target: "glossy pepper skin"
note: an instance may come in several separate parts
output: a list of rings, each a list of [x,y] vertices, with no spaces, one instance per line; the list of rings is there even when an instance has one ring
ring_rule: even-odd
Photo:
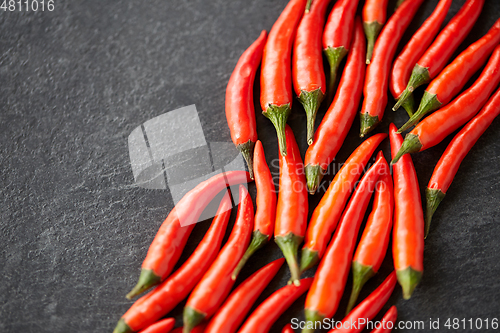
[[[395,287],[397,281],[395,272],[392,272],[376,290],[374,291],[353,310],[342,322],[342,329],[333,329],[328,331],[337,333],[346,332],[355,333],[363,331],[365,325],[360,324],[355,327],[349,327],[350,322],[356,321],[360,318],[364,318],[368,321],[373,319],[387,302],[389,299]]]
[[[467,0],[460,10],[440,33],[414,67],[406,88],[399,98],[393,110],[397,110],[409,97],[417,87],[429,82],[440,73],[456,49],[470,32],[480,13],[484,4],[484,0]]]
[[[323,34],[323,51],[328,61],[330,68],[330,72],[327,91],[329,102],[334,98],[334,90],[336,79],[337,70],[343,58],[347,55],[350,45],[353,32],[356,12],[359,0],[338,0],[330,13],[325,26]]]
[[[295,333],[295,331],[293,329],[291,324],[288,324],[284,326],[281,333]]]
[[[275,187],[271,173],[267,164],[263,147],[261,141],[256,141],[254,157],[255,181],[257,190],[256,205],[257,207],[255,216],[254,229],[251,242],[242,258],[233,272],[232,276],[233,280],[236,280],[237,275],[244,266],[248,259],[258,250],[267,244],[273,234],[276,215],[277,200]]]
[[[423,55],[439,31],[442,24],[451,5],[452,0],[440,0],[434,11],[426,20],[413,36],[394,62],[390,80],[390,89],[394,98],[398,100],[406,88],[413,68],[422,55]],[[401,104],[405,109],[411,118],[415,110],[413,95],[410,95],[406,101]]]
[[[375,185],[381,174],[389,172],[388,165],[384,160],[383,155],[380,155],[372,167],[366,172],[353,195],[342,217],[338,228],[330,243],[326,252],[319,265],[310,290],[307,295],[305,306],[305,317],[307,322],[321,321],[334,315],[337,309],[344,291],[359,230],[372,193],[375,189]],[[302,333],[312,333],[315,329],[304,329]]]
[[[178,304],[189,295],[191,291],[200,280],[217,256],[223,240],[228,222],[230,217],[232,205],[229,191],[221,201],[215,218],[205,236],[187,261],[173,274],[151,292],[137,300],[127,312],[122,317],[118,323],[113,333],[127,333],[136,332],[154,323],[173,309]]]
[[[445,105],[460,92],[467,82],[486,61],[500,41],[500,20],[499,18],[487,34],[466,49],[431,82],[425,91],[417,112],[399,129],[400,132],[405,131],[415,124],[427,114]]]
[[[394,203],[393,183],[391,175],[388,171],[386,174],[382,175],[376,186],[372,211],[368,219],[362,236],[355,253],[352,264],[353,286],[346,313],[348,314],[354,306],[360,291],[365,283],[373,276],[377,273],[381,265],[386,254],[391,234]]]
[[[294,284],[283,287],[275,292],[259,305],[255,311],[251,314],[238,332],[239,333],[245,333],[268,332],[274,323],[304,292],[308,290],[312,282],[312,278],[307,278],[300,280],[299,286],[294,285]]]
[[[300,271],[297,259],[298,248],[304,237],[307,225],[308,207],[308,197],[305,180],[303,165],[299,149],[296,142],[291,128],[287,125],[285,130],[287,145],[287,154],[279,156],[280,175],[279,178],[279,191],[275,227],[274,233],[275,241],[282,251],[290,269],[291,275],[290,281],[295,284],[299,284]]]
[[[380,322],[384,323],[378,329],[376,328],[371,331],[371,333],[387,333],[391,332],[393,327],[395,327],[395,323],[397,318],[397,310],[396,306],[392,306],[386,313]]]
[[[240,185],[239,195],[240,201],[238,212],[234,226],[230,236],[227,242],[215,260],[191,294],[184,309],[183,317],[184,327],[183,332],[188,333],[204,320],[210,318],[217,310],[229,293],[234,283],[231,274],[244,253],[250,240],[251,231],[253,227],[254,215],[253,203],[249,194],[245,187]]]
[[[489,100],[481,111],[465,126],[460,131],[452,140],[436,165],[426,190],[426,200],[425,237],[427,237],[432,219],[432,216],[447,192],[457,172],[462,161],[470,150],[496,117],[500,114],[500,88]]]
[[[269,34],[262,58],[261,75],[261,90],[260,101],[264,116],[268,118],[273,124],[276,130],[281,154],[286,154],[285,127],[288,117],[291,111],[293,97],[292,90],[291,57],[293,41],[296,34],[297,27],[304,12],[306,4],[306,0],[290,0],[290,1],[273,26]]]
[[[201,214],[208,204],[217,194],[228,186],[250,181],[249,172],[239,171],[231,171],[216,175],[198,185],[181,199],[162,224],[149,248],[145,259],[142,265],[141,275],[137,284],[127,296],[130,299],[138,295],[163,281],[171,272],[178,260],[193,229]]]
[[[236,332],[238,328],[253,305],[259,296],[276,274],[285,260],[281,258],[270,263],[256,272],[240,284],[231,294],[226,301],[216,313],[209,323],[204,333],[232,333]]]
[[[316,132],[313,144],[308,147],[305,157],[305,170],[306,174],[308,191],[313,195],[319,185],[325,172],[342,145],[354,120],[361,99],[362,89],[360,82],[363,82],[365,71],[365,66],[364,62],[365,54],[365,40],[359,18],[356,22],[354,30],[354,38],[351,51],[348,57],[347,61],[335,98],[330,106]]]
[[[226,90],[225,109],[226,117],[231,134],[232,141],[246,160],[251,178],[253,179],[253,155],[254,147],[257,137],[254,103],[253,100],[253,88],[256,71],[260,64],[264,47],[267,40],[267,32],[263,30],[258,39],[241,55],[229,80]]]
[[[424,229],[424,221],[420,195],[420,191],[417,177],[411,157],[407,155],[401,158],[397,163],[393,165],[394,195],[395,204],[393,234],[393,257],[395,268],[399,283],[402,286],[404,299],[409,299],[422,277],[423,271]],[[394,156],[401,146],[403,139],[397,132],[395,125],[391,123],[389,132],[391,148],[391,155]]]
[[[401,156],[410,153],[419,152],[434,146],[439,143],[446,137],[468,121],[476,114],[487,101],[500,82],[500,46],[497,46],[480,76],[473,85],[449,104],[424,119],[409,133],[405,137],[403,144],[391,163],[396,163]]]
[[[296,95],[303,106],[307,116],[307,141],[309,145],[313,143],[314,126],[316,115],[321,103],[325,96],[326,92],[326,82],[323,65],[323,59],[321,51],[323,26],[324,26],[326,9],[331,0],[315,0],[312,4],[310,11],[304,15],[298,27],[294,43],[292,65],[293,85]]]
[[[366,77],[363,91],[364,99],[360,116],[360,136],[363,137],[370,132],[381,122],[388,100],[387,94],[390,69],[398,44],[423,0],[413,0],[411,1],[405,1],[390,18],[382,30],[375,45],[371,62],[368,66],[366,72]]]
[[[366,0],[362,12],[363,26],[367,40],[367,45],[366,64],[370,64],[373,52],[374,45],[377,38],[383,26],[386,21],[387,14],[386,13],[388,0]]]
[[[163,319],[141,331],[140,333],[167,333],[171,331],[174,328],[175,324],[175,318],[166,318],[168,319]]]
[[[365,140],[350,156],[343,165],[329,186],[326,192],[312,214],[306,233],[304,246],[302,250],[301,263],[301,272],[313,267],[322,257],[341,216],[347,202],[356,184],[369,160],[377,147],[388,135],[380,133]]]

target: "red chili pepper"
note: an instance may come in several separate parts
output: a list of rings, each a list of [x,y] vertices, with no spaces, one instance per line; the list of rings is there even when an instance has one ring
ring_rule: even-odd
[[[140,333],[167,333],[171,331],[174,328],[175,324],[175,318],[166,318],[168,319],[163,319],[141,331]]]
[[[353,310],[342,322],[342,327],[338,329],[333,329],[328,331],[337,333],[346,332],[354,333],[363,331],[363,330],[366,325],[367,321],[372,320],[379,312],[389,299],[396,285],[396,275],[393,271],[375,291],[374,291]],[[364,324],[357,322],[361,318],[366,320]],[[354,327],[350,327],[353,322],[358,324]]]
[[[231,171],[216,175],[198,185],[192,190],[187,193],[177,204],[162,224],[160,228],[148,250],[147,255],[142,265],[141,275],[137,284],[127,296],[130,299],[158,284],[168,276],[177,262],[185,246],[186,242],[201,214],[207,205],[217,194],[228,186],[241,183],[245,183],[250,180],[248,172],[240,171]]]
[[[374,48],[372,60],[366,71],[366,77],[363,91],[364,99],[360,116],[360,136],[363,137],[370,132],[381,122],[388,100],[387,92],[390,67],[399,43],[404,33],[421,4],[424,0],[412,0],[403,3],[390,18],[380,34]]]
[[[425,237],[427,237],[432,217],[438,206],[443,199],[455,176],[462,161],[470,150],[496,117],[500,114],[500,88],[490,99],[477,116],[476,116],[454,137],[441,157],[435,168],[426,190],[427,207],[426,212]]]
[[[480,76],[473,85],[459,96],[452,102],[423,120],[409,133],[405,137],[403,144],[391,163],[397,162],[400,157],[407,153],[412,153],[422,151],[431,147],[439,143],[446,137],[468,121],[481,109],[500,82],[500,46],[497,46]]]
[[[452,0],[440,0],[433,13],[427,19],[413,36],[400,54],[395,60],[391,74],[390,83],[391,93],[397,101],[406,88],[413,68],[417,62],[424,53],[436,36],[442,24],[451,5]],[[401,106],[403,106],[411,118],[415,110],[414,105],[413,95],[410,95],[407,100],[403,102]]]
[[[293,76],[293,85],[297,96],[303,106],[307,116],[307,141],[309,145],[313,143],[315,117],[326,92],[326,83],[323,65],[323,60],[321,51],[323,27],[325,22],[325,13],[330,0],[315,0],[312,5],[312,9],[308,13],[304,15],[298,27],[293,50],[292,70]]]
[[[260,64],[265,43],[267,39],[267,33],[264,29],[259,37],[240,57],[230,78],[226,89],[225,112],[232,140],[245,159],[247,163],[251,178],[253,179],[253,152],[257,136],[254,104],[253,99],[253,88],[256,71]]]
[[[445,105],[460,92],[466,83],[479,68],[484,65],[489,56],[500,41],[500,18],[487,33],[487,34],[466,49],[431,82],[425,91],[417,112],[398,130],[401,132],[406,130],[415,124],[428,113],[438,109]]]
[[[232,333],[236,332],[238,328],[243,321],[253,305],[259,296],[276,274],[285,260],[281,258],[270,263],[256,272],[240,284],[231,294],[226,301],[213,317],[206,328],[205,333]]]
[[[308,189],[311,194],[314,194],[328,166],[333,160],[342,145],[353,122],[360,102],[362,90],[360,83],[364,80],[365,68],[364,60],[365,54],[365,40],[360,20],[358,18],[355,28],[352,49],[348,57],[346,65],[334,101],[330,106],[316,132],[313,144],[308,147],[305,158],[305,169]]]
[[[381,29],[386,21],[386,16],[387,6],[388,0],[366,0],[363,9],[362,14],[363,22],[363,26],[367,40],[367,45],[366,64],[370,64],[373,52],[374,46]]]
[[[361,239],[359,243],[352,263],[353,285],[352,291],[346,313],[349,313],[354,306],[361,289],[368,280],[377,273],[382,263],[387,251],[392,227],[392,218],[394,207],[393,181],[389,172],[384,175],[382,175],[376,187],[373,209],[368,219]]]
[[[241,258],[249,242],[254,219],[254,212],[252,200],[245,187],[240,185],[239,195],[240,201],[236,221],[231,234],[227,242],[215,260],[191,294],[184,309],[183,317],[184,327],[183,332],[188,333],[196,326],[213,315],[228,295],[234,283],[231,274]]]
[[[395,205],[393,235],[393,258],[398,280],[403,290],[403,298],[409,299],[422,277],[423,271],[424,229],[424,221],[419,188],[417,177],[411,157],[407,154],[397,163],[393,165],[394,193]],[[391,153],[394,157],[403,142],[401,135],[397,133],[395,125],[391,123],[389,132],[391,147]]]
[[[122,317],[118,323],[113,333],[125,333],[136,332],[152,324],[164,316],[169,312],[186,297],[200,280],[217,256],[223,240],[228,222],[230,217],[232,205],[229,191],[221,201],[216,216],[213,220],[211,226],[198,246],[190,257],[177,271],[150,293],[138,299],[126,313]]]
[[[313,278],[306,278],[301,280],[300,281],[300,285],[289,285],[282,288],[273,293],[272,295],[260,304],[255,311],[251,314],[238,332],[239,333],[269,332],[269,331],[276,320],[307,290],[308,290],[312,282]]]
[[[256,141],[254,157],[255,180],[257,191],[256,204],[257,208],[255,218],[254,229],[251,242],[248,248],[232,274],[233,280],[236,280],[237,275],[251,256],[268,242],[273,234],[276,217],[276,210],[277,202],[275,186],[272,176],[266,161],[263,147],[261,141]]]
[[[339,65],[348,52],[353,32],[355,16],[359,0],[338,0],[330,13],[325,26],[323,34],[323,49],[330,66],[330,73],[327,93],[330,101],[334,96],[334,88],[336,80],[336,76]]]
[[[203,323],[195,327],[191,330],[191,333],[204,333],[205,327],[206,327],[206,323]],[[180,327],[175,329],[170,333],[182,333],[183,331],[183,327]]]
[[[334,235],[323,258],[320,263],[310,290],[307,295],[305,307],[305,317],[308,322],[322,321],[323,319],[332,317],[337,309],[345,287],[356,242],[359,229],[376,183],[380,175],[389,172],[388,165],[385,161],[383,155],[379,155],[374,165],[366,172],[351,199],[341,219],[339,226]],[[314,332],[314,329],[301,331],[304,333]]]
[[[383,318],[379,323],[380,327],[375,329],[370,332],[372,333],[387,333],[391,332],[395,325],[395,324],[397,317],[397,310],[396,306],[392,306],[386,313]]]
[[[304,247],[302,248],[301,263],[301,271],[304,271],[312,267],[322,258],[332,234],[336,227],[350,195],[353,190],[356,183],[363,172],[366,165],[377,147],[388,135],[380,133],[365,140],[349,157],[335,176],[328,189],[315,209],[312,214],[306,234]]]
[[[418,87],[429,82],[440,73],[456,49],[469,33],[480,14],[485,0],[467,0],[460,10],[440,33],[414,67],[406,88],[399,98],[393,110],[397,110],[413,92]]]
[[[268,40],[264,49],[261,68],[261,92],[260,101],[264,116],[268,118],[274,125],[277,133],[281,154],[286,154],[285,127],[288,117],[291,112],[291,107],[293,98],[292,93],[291,62],[291,55],[293,42],[299,22],[303,15],[306,4],[306,0],[290,0],[290,1],[273,26],[269,34]]]
[[[281,333],[295,333],[295,331],[293,329],[291,324],[288,324],[284,326]]]
[[[284,156],[280,155],[279,160],[280,170],[279,191],[274,235],[276,244],[280,247],[289,266],[291,274],[291,282],[298,285],[300,276],[300,271],[297,260],[297,256],[298,248],[304,237],[307,225],[308,207],[308,197],[305,180],[303,165],[299,149],[291,129],[287,124],[285,131],[288,153]]]

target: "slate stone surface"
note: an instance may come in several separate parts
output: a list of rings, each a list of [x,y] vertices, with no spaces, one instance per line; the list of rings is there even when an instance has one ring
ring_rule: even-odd
[[[135,186],[128,153],[127,138],[134,128],[162,113],[192,104],[196,105],[207,142],[231,141],[224,114],[225,86],[240,55],[264,29],[269,30],[286,4],[285,0],[183,1],[55,1],[54,12],[0,12],[0,229],[0,333],[63,332],[111,332],[116,322],[131,304],[124,296],[134,285],[148,247],[161,223],[173,206],[169,191],[143,189]],[[448,194],[436,213],[425,249],[425,275],[411,300],[403,302],[399,286],[383,310],[397,304],[400,321],[425,321],[425,329],[403,329],[399,332],[474,332],[469,329],[447,330],[444,324],[448,318],[494,319],[500,316],[500,251],[497,243],[500,238],[500,119],[496,119],[464,161]],[[450,139],[414,157],[421,188],[425,187],[435,165]],[[500,15],[500,2],[487,0],[481,16],[460,50],[483,35]],[[270,163],[277,158],[277,146],[273,126],[257,112],[258,131]],[[256,255],[238,279],[238,283],[264,264],[281,256],[277,245],[271,244]],[[296,102],[289,122],[297,136],[301,150],[305,152],[305,115]],[[357,119],[335,162],[342,163],[361,141],[357,136],[359,128]],[[437,0],[424,2],[404,39],[404,43],[431,12]],[[390,253],[378,276],[369,281],[359,298],[366,297],[391,271]],[[278,332],[293,317],[302,318],[304,296],[273,327],[272,332]],[[390,98],[386,116],[377,130],[386,132],[390,121],[403,125],[405,113],[388,111],[394,102]],[[209,223],[205,222],[196,227],[180,262],[185,260],[201,238]],[[289,272],[284,266],[258,302],[286,283]],[[464,0],[455,0],[446,20],[457,12]],[[440,319],[440,330],[429,330],[429,318]],[[335,317],[341,319],[347,302],[346,294]],[[182,304],[172,312],[180,326]],[[311,208],[317,204],[320,194],[310,198]],[[389,157],[388,141],[381,145]],[[323,105],[319,119],[327,109]],[[271,169],[278,172],[275,162]],[[249,190],[255,194],[253,183]]]

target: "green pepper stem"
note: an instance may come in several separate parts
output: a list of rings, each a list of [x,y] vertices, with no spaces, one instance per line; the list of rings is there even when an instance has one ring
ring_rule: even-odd
[[[291,112],[291,107],[289,103],[284,105],[278,106],[272,104],[267,107],[267,110],[262,114],[266,117],[272,122],[276,130],[279,144],[280,150],[282,156],[287,156],[287,149],[285,131],[287,120]]]
[[[305,166],[304,171],[305,171],[307,187],[309,194],[313,195],[316,191],[323,177],[324,171],[319,165],[313,165],[309,164]]]
[[[441,189],[435,189],[427,188],[425,192],[426,196],[426,210],[425,225],[424,238],[427,238],[430,228],[432,217],[436,210],[439,205],[444,198],[446,194],[441,191]]]
[[[363,137],[374,129],[380,122],[379,117],[377,116],[371,116],[370,114],[366,113],[361,113],[360,116],[360,137]]]
[[[307,247],[304,247],[301,252],[300,270],[303,272],[309,269],[315,265],[319,260],[318,251],[316,251],[312,250]]]
[[[197,326],[205,319],[206,316],[207,315],[196,310],[189,306],[185,306],[183,313],[183,333],[190,333],[193,328]]]
[[[239,262],[237,266],[234,270],[232,274],[232,280],[236,280],[237,276],[248,260],[255,252],[264,246],[268,242],[269,236],[262,234],[259,230],[255,230],[250,244],[242,258]]]
[[[419,151],[422,147],[422,145],[419,139],[418,135],[412,134],[410,133],[406,135],[401,147],[400,148],[393,160],[392,160],[390,164],[392,165],[398,162],[399,160],[404,154],[409,153],[414,153]]]
[[[442,104],[438,99],[436,94],[431,94],[426,91],[424,94],[418,109],[416,113],[411,116],[411,118],[397,131],[400,133],[407,130],[412,126],[418,123],[426,114],[435,110],[439,108]]]
[[[247,164],[249,173],[252,180],[254,179],[253,160],[253,156],[255,144],[255,142],[248,140],[246,143],[240,144],[236,148],[240,151],[244,158]]]
[[[345,47],[341,46],[336,48],[329,47],[324,50],[327,59],[330,67],[330,74],[328,84],[327,97],[328,95],[328,104],[330,104],[334,97],[334,93],[338,68],[342,60],[347,55],[348,51]]]
[[[356,261],[353,261],[352,265],[353,281],[353,285],[351,295],[348,304],[346,312],[346,317],[350,312],[356,303],[357,299],[362,288],[369,279],[375,275],[375,272],[371,266],[364,265]]]
[[[383,25],[376,21],[372,21],[374,22],[368,22],[370,23],[363,22],[363,26],[364,30],[367,40],[367,45],[366,64],[370,64],[372,58],[374,46],[378,36],[381,30]]]
[[[417,64],[416,64],[413,70],[410,78],[406,88],[398,99],[398,100],[393,109],[395,111],[406,101],[416,88],[430,81],[431,78],[428,69]]]
[[[138,282],[136,285],[126,296],[127,299],[131,299],[136,296],[153,287],[161,282],[161,277],[155,274],[152,270],[148,269],[142,269]]]
[[[298,98],[303,106],[306,113],[307,119],[307,138],[308,146],[312,144],[314,139],[315,121],[318,110],[325,96],[320,88],[309,92],[302,90],[300,95]]]
[[[284,236],[276,236],[275,241],[280,248],[288,264],[290,270],[291,276],[289,283],[292,283],[299,287],[300,283],[300,269],[298,264],[297,255],[299,246],[303,239],[303,237],[294,234],[291,232]]]
[[[403,292],[403,298],[406,300],[410,299],[412,295],[414,290],[421,280],[422,276],[422,272],[415,270],[411,267],[401,270],[397,270],[396,273],[399,284],[402,286]]]

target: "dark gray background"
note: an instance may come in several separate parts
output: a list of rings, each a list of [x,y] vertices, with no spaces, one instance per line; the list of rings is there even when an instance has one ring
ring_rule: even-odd
[[[134,128],[159,114],[196,103],[207,141],[231,141],[224,114],[225,87],[239,56],[257,37],[262,29],[269,30],[287,1],[242,0],[220,1],[57,1],[53,12],[0,12],[0,228],[0,332],[111,332],[116,322],[131,304],[124,296],[134,285],[148,247],[161,223],[173,206],[169,191],[134,188],[126,139]],[[383,312],[392,304],[397,304],[400,320],[423,320],[427,323],[430,317],[441,319],[441,332],[449,331],[442,326],[447,318],[493,318],[500,315],[500,254],[498,244],[500,236],[500,132],[497,118],[464,161],[447,196],[436,213],[430,235],[426,242],[423,280],[410,301],[403,301],[398,286]],[[450,138],[440,145],[414,156],[421,187],[425,187]],[[483,35],[500,15],[500,3],[496,0],[486,0],[485,9],[460,50]],[[263,140],[269,163],[277,157],[277,144],[272,124],[260,115],[256,103],[259,137]],[[257,254],[242,272],[239,282],[266,263],[281,256],[276,245],[271,244]],[[297,136],[301,150],[305,152],[305,115],[296,102],[289,122]],[[342,163],[361,141],[357,136],[359,127],[357,119],[336,161]],[[403,41],[407,40],[434,8],[437,1],[429,1],[423,4]],[[392,269],[389,254],[380,273],[365,286],[361,299],[370,293]],[[276,324],[272,331],[277,332],[293,317],[302,316],[304,296]],[[390,120],[401,126],[406,118],[403,111],[393,113],[388,110],[377,132],[387,132]],[[258,302],[286,283],[289,272],[284,266]],[[181,263],[193,249],[209,223],[203,223],[196,227]],[[455,0],[447,17],[448,21],[465,0]],[[341,320],[346,304],[346,294],[336,316]],[[182,305],[173,311],[179,324]],[[388,158],[389,146],[387,141],[381,145]],[[310,199],[312,208],[321,197],[317,195]]]

